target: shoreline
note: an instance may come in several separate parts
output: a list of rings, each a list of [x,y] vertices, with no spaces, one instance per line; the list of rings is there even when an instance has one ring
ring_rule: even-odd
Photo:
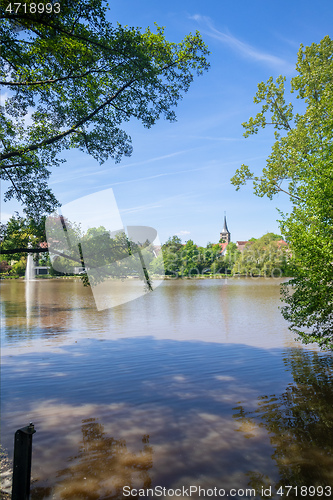
[[[285,275],[277,276],[249,275],[243,274],[232,275],[228,274],[204,275],[198,274],[200,275],[186,276],[154,275],[150,276],[150,279],[155,280],[175,281],[180,280],[198,280],[221,279],[234,279],[247,278],[256,279],[260,278],[269,279],[279,279],[288,278],[292,280],[293,276],[283,276]],[[43,275],[34,278],[28,281],[36,281],[59,280],[68,281],[66,280],[75,281],[81,281],[81,277],[77,275],[71,276],[43,276]],[[21,276],[0,276],[0,280],[7,281],[17,280],[21,282],[25,282],[25,278]],[[132,277],[128,277],[125,279],[139,279]],[[114,278],[115,282],[118,278]]]

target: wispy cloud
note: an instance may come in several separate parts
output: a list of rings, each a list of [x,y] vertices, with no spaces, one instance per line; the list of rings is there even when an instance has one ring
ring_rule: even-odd
[[[243,139],[243,137],[238,138],[226,137],[205,136],[194,135],[190,135],[186,137],[188,137],[194,139],[206,140],[211,141],[225,142],[242,141]]]
[[[171,158],[191,151],[198,148],[191,148],[189,149],[183,150],[160,156],[136,162],[120,165],[105,168],[101,170],[97,170],[91,169],[91,166],[81,168],[71,171],[71,177],[66,178],[66,182],[68,182],[75,179],[85,177],[93,177],[95,178],[99,175],[108,174],[113,171],[120,169],[137,166],[144,165]],[[49,184],[52,185],[64,182],[64,177],[56,180],[52,180]],[[110,183],[110,185],[120,184],[124,182],[134,182],[142,179],[136,179],[132,181],[125,181],[117,183]],[[148,177],[147,178],[159,177],[161,175],[168,175],[166,174],[161,174],[156,176]]]
[[[283,59],[256,48],[240,40],[231,34],[223,32],[215,28],[210,18],[199,14],[194,15],[189,17],[207,28],[206,30],[201,30],[207,35],[216,39],[235,50],[243,56],[249,59],[267,64],[275,69],[282,69],[286,72],[290,72],[294,70],[294,66]]]
[[[180,171],[162,173],[150,176],[143,177],[139,178],[124,180],[126,181],[113,182],[107,185],[106,187],[129,183],[135,183],[141,181],[146,181],[146,180],[158,178],[172,175],[176,175],[184,173],[188,174],[190,172],[199,171],[204,170],[210,168],[210,166],[204,166],[206,167],[201,167],[192,169],[178,170]]]
[[[202,167],[186,169],[176,171],[172,172],[166,172],[149,176],[146,176],[138,178],[129,179],[122,181],[106,183],[101,184],[97,185],[94,185],[94,190],[97,191],[101,189],[105,189],[116,186],[125,184],[136,183],[143,181],[160,178],[168,176],[183,174],[188,174],[196,171],[200,171],[212,168],[212,165],[207,165]],[[62,193],[66,195],[66,199],[70,200],[77,197],[77,188],[75,187],[69,191],[64,192]],[[68,179],[65,180],[68,186]]]
[[[125,165],[121,165],[120,168],[130,167],[140,165],[142,165],[171,158],[172,157],[178,156],[193,150],[193,147],[189,149],[183,150],[156,157],[138,162]]]
[[[126,168],[136,166],[144,165],[171,158],[192,151],[196,148],[190,148],[188,149],[179,151],[160,156],[148,159],[142,160],[143,161],[129,163],[122,165],[118,165],[112,168],[112,170]],[[95,172],[94,176],[95,175],[108,172],[110,171],[109,167],[108,169],[105,169]]]
[[[150,210],[163,207],[161,206],[163,205],[149,204],[145,204],[147,205],[142,205],[126,209],[121,209],[119,210],[121,214],[127,214],[141,212],[148,210]]]
[[[178,211],[185,206],[189,207],[192,202],[198,204],[197,200],[201,198],[202,194],[197,192],[189,191],[187,192],[183,192],[176,195],[169,196],[160,198],[152,203],[144,204],[132,207],[126,208],[119,208],[120,213],[126,220],[126,215],[132,214],[140,212],[149,211],[153,214],[158,214],[158,221],[166,217],[169,218],[171,213],[177,205],[178,208],[177,212],[179,217]],[[181,236],[190,234],[190,231],[186,230],[181,230],[174,234]]]

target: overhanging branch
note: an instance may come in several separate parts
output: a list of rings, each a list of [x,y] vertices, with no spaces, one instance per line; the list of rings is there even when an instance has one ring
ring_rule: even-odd
[[[51,251],[53,253],[59,256],[75,262],[80,264],[81,266],[82,262],[82,261],[73,257],[67,255],[59,251],[53,249],[45,248],[15,248],[13,249],[1,250],[1,254],[12,255],[10,254],[23,253],[30,253],[34,254],[41,253],[47,253]]]
[[[84,124],[92,118],[101,110],[119,96],[119,94],[125,90],[128,87],[134,83],[135,79],[132,79],[121,87],[116,93],[104,102],[88,115],[74,125],[68,130],[50,138],[44,140],[37,144],[32,145],[25,148],[0,155],[0,160],[11,158],[29,152],[34,151],[40,148],[54,143],[75,132],[78,128]]]

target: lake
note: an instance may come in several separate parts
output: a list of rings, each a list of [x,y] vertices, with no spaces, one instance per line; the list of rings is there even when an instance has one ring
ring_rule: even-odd
[[[166,281],[153,292],[114,308],[97,312],[91,290],[78,281],[63,280],[1,281],[2,351],[1,442],[12,458],[14,431],[33,422],[37,431],[33,438],[32,475],[32,499],[113,499],[142,496],[144,488],[149,498],[157,498],[164,487],[169,498],[203,498],[229,496],[236,498],[287,498],[317,497],[330,498],[333,491],[333,355],[295,342],[279,310],[279,279],[230,278],[220,279]]]

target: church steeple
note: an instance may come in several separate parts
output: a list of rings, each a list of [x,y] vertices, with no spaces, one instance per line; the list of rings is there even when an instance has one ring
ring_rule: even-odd
[[[220,240],[224,240],[224,242],[229,243],[231,238],[230,237],[231,235],[228,229],[226,219],[226,212],[224,212],[224,225],[222,230],[220,234]]]

